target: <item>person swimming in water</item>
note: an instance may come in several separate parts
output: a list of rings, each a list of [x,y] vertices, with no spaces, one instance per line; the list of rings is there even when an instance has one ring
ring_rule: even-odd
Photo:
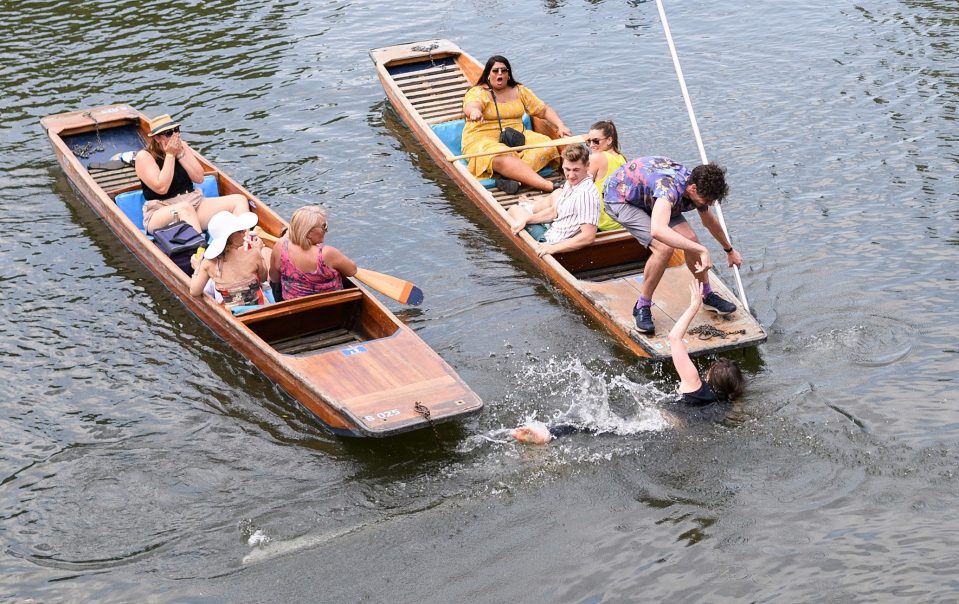
[[[554,426],[549,426],[543,422],[535,421],[530,421],[523,425],[513,429],[510,434],[514,439],[522,443],[540,445],[545,444],[556,438],[570,434],[580,432],[592,432],[592,430],[585,428],[580,428],[571,424],[562,424]]]
[[[730,402],[743,393],[745,386],[745,381],[737,362],[727,359],[717,359],[709,366],[703,379],[688,353],[684,340],[690,324],[702,305],[703,283],[694,279],[689,282],[690,300],[689,305],[669,332],[668,337],[673,365],[680,377],[679,393],[683,403],[694,406],[703,406],[716,402]]]
[[[691,407],[704,407],[713,403],[729,403],[744,392],[745,381],[739,366],[733,361],[726,359],[718,359],[709,366],[703,379],[690,357],[684,341],[689,326],[702,304],[702,284],[694,279],[689,283],[690,299],[689,305],[670,331],[668,337],[670,345],[672,362],[680,378],[680,383],[677,388],[681,403]],[[587,428],[582,428],[569,424],[560,424],[553,426],[537,421],[532,421],[511,430],[511,436],[520,443],[543,445],[556,438],[578,432],[593,432]]]

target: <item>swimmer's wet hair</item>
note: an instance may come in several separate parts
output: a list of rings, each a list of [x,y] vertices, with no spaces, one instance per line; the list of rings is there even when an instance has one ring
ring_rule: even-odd
[[[734,361],[727,359],[717,359],[710,367],[707,373],[707,383],[716,395],[729,401],[741,396],[745,389],[745,380],[739,366]]]

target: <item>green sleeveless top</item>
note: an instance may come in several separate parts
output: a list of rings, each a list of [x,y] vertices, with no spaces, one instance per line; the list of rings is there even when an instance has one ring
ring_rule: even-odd
[[[604,151],[607,161],[607,170],[605,174],[597,178],[595,184],[599,192],[600,200],[604,199],[603,192],[604,185],[610,175],[627,162],[625,157],[612,151]],[[602,203],[601,210],[598,226],[598,231],[607,231],[622,228],[620,224],[607,215],[605,208],[605,203]]]

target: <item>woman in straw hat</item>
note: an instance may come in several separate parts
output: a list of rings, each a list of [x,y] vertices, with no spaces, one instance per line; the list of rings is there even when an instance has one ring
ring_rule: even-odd
[[[137,153],[135,160],[135,169],[141,183],[145,199],[143,210],[143,222],[145,230],[149,233],[156,229],[181,220],[186,222],[199,232],[205,230],[212,216],[221,211],[239,214],[250,211],[247,200],[243,195],[235,194],[206,199],[200,191],[194,189],[194,183],[202,183],[204,177],[203,168],[192,150],[180,136],[180,125],[168,115],[162,115],[150,120],[147,147]]]
[[[227,307],[265,304],[266,300],[260,285],[267,279],[269,265],[262,242],[250,229],[257,224],[257,216],[249,211],[236,215],[222,210],[211,218],[208,227],[211,240],[203,255],[203,259],[196,268],[190,283],[190,293],[197,297],[201,296],[209,280],[213,280],[216,291],[220,293]]]

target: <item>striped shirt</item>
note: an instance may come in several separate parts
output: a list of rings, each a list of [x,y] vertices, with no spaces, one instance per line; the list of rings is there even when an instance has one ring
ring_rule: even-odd
[[[601,203],[597,190],[591,177],[587,176],[573,187],[568,182],[564,184],[557,202],[557,218],[553,221],[546,234],[546,243],[554,244],[574,236],[578,233],[582,224],[598,225]]]

